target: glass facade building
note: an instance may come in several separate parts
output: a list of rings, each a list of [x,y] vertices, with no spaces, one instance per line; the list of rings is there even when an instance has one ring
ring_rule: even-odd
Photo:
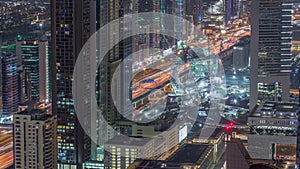
[[[91,31],[90,22],[91,24],[90,17],[91,11],[90,0],[73,0],[67,1],[55,0],[51,0],[51,10],[52,16],[51,20],[52,24],[51,30],[52,34],[52,56],[51,65],[53,82],[52,83],[52,96],[53,114],[57,115],[57,125],[58,158],[59,168],[71,168],[82,169],[84,161],[89,160],[90,156],[91,142],[89,137],[84,132],[77,119],[74,106],[74,101],[72,95],[72,83],[74,66],[78,55],[82,47],[90,36]]]
[[[24,40],[22,39],[17,41],[16,49],[16,53],[19,61],[19,63],[21,59],[21,64],[24,72],[25,78],[24,76],[25,86],[25,91],[27,98],[27,100],[30,100],[39,101],[40,94],[39,67],[39,44],[38,40],[28,39]]]
[[[251,16],[256,16],[251,18],[252,31],[251,36],[251,51],[250,49],[251,60],[250,75],[251,73],[250,96],[250,111],[252,111],[258,102],[271,99],[270,98],[258,97],[262,95],[258,90],[260,82],[267,86],[273,85],[274,90],[279,90],[282,92],[279,96],[274,94],[274,99],[270,100],[275,100],[289,101],[289,91],[292,56],[291,50],[292,30],[292,16],[293,0],[258,0],[252,2]],[[277,85],[275,84],[281,84],[281,86]]]
[[[2,53],[2,96],[3,110],[2,117],[7,117],[11,115],[12,115],[18,111],[18,103],[19,105],[18,98],[18,86],[17,61],[17,57],[12,53]]]

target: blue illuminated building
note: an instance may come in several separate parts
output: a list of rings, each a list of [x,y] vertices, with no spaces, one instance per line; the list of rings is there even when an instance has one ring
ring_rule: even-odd
[[[203,12],[203,0],[199,0],[199,9],[198,18],[198,22],[202,22]]]
[[[17,64],[17,57],[12,53],[3,53],[2,56],[2,84],[3,90],[2,90],[3,110],[2,117],[7,117],[17,112],[18,108],[18,83]]]

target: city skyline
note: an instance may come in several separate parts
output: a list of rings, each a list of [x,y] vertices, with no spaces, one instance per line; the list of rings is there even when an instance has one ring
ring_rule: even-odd
[[[241,169],[256,168],[299,168],[300,152],[300,126],[299,122],[300,100],[300,38],[300,2],[295,0],[122,0],[7,0],[0,3],[0,78],[0,168],[112,169],[157,168]]]

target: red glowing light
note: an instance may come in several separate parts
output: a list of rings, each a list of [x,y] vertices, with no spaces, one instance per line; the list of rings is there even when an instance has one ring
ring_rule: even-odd
[[[232,122],[230,122],[230,126],[233,126],[235,124]]]

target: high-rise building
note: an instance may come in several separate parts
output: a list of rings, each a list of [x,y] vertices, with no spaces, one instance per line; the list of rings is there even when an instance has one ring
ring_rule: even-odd
[[[142,35],[139,35],[139,47],[142,48],[150,48],[148,47],[159,48],[160,46],[160,35],[158,34],[146,34]],[[159,12],[160,10],[160,1],[158,0],[138,0],[137,4],[138,8],[137,10],[139,13],[148,12]],[[145,23],[141,22],[139,23],[143,28],[141,29],[150,29],[155,26],[157,26],[156,23]],[[148,55],[149,57],[149,52]]]
[[[85,133],[80,125],[75,112],[74,101],[72,95],[72,87],[73,71],[76,60],[83,46],[90,36],[95,30],[95,23],[91,20],[92,16],[91,7],[92,5],[90,0],[73,0],[69,1],[51,0],[51,14],[52,12],[51,20],[52,24],[51,29],[52,37],[51,41],[52,45],[52,60],[51,69],[53,73],[52,76],[52,96],[53,114],[57,114],[58,163],[59,163],[58,168],[71,168],[82,169],[84,161],[89,160],[91,152],[91,140]]]
[[[186,7],[185,4],[186,2],[183,0],[175,0],[175,9],[174,13],[178,18],[175,19],[174,29],[175,31],[175,35],[181,39],[177,39],[179,40],[183,39],[184,35],[186,35],[185,24],[183,23],[183,19],[185,15],[186,10],[185,7]]]
[[[39,87],[40,83],[39,78],[39,44],[38,40],[32,39],[18,39],[16,43],[16,53],[18,60],[18,65],[22,66],[25,76],[24,75],[25,81],[25,91],[27,98],[27,100],[30,100],[39,101],[40,92]]]
[[[0,100],[0,114],[2,114],[2,111],[1,111],[3,107],[2,100],[2,55],[1,57],[2,53],[2,38],[0,35],[0,97],[1,95]]]
[[[46,36],[43,36],[39,41],[39,101],[43,103],[49,103],[50,101],[50,75],[49,52],[49,45],[48,40]]]
[[[40,169],[48,168],[55,169],[57,168],[57,151],[56,128],[56,116],[46,114],[44,110],[35,110],[30,111],[26,110],[22,112],[15,114],[13,118],[14,126],[13,125],[14,133],[14,168],[17,169],[31,168]]]
[[[233,47],[233,66],[236,70],[243,69],[249,66],[249,64],[250,56],[249,58],[250,48],[249,41],[245,41],[238,44]]]
[[[172,0],[161,0],[160,3],[160,13],[163,14],[173,15],[175,10],[175,2]],[[161,35],[160,40],[160,49],[166,49],[172,47],[175,42],[174,38],[169,36]],[[167,25],[174,25],[174,21],[168,20],[163,20],[163,18],[162,17],[161,24],[165,27]],[[174,34],[174,30],[168,29],[163,29],[162,27],[161,31],[166,33],[166,34],[170,35]]]
[[[52,62],[52,69],[57,71],[52,79],[56,79],[53,83],[53,112],[58,115],[58,152],[60,163],[62,168],[76,165],[77,168],[81,168],[83,163],[91,166],[96,162],[90,160],[100,160],[103,158],[98,158],[101,147],[104,144],[103,139],[114,137],[114,132],[109,129],[106,131],[105,127],[100,124],[95,124],[97,120],[95,116],[92,122],[93,127],[97,126],[97,129],[93,128],[93,132],[97,131],[99,133],[93,133],[93,136],[98,135],[100,139],[91,142],[90,138],[85,134],[76,117],[72,95],[73,70],[77,56],[85,42],[92,33],[112,21],[132,12],[133,8],[133,2],[126,0],[117,0],[75,1],[64,3],[60,1],[52,1],[53,20],[52,27],[52,33],[57,32],[53,34],[52,45],[52,54],[56,60]],[[96,81],[96,95],[98,104],[100,108],[99,113],[103,114],[106,120],[109,125],[114,125],[115,119],[123,118],[118,112],[112,98],[111,85],[113,75],[123,59],[132,53],[132,41],[130,37],[117,44],[109,51],[100,64]],[[105,38],[107,44],[112,44],[119,41],[123,35],[131,31],[127,26],[127,23],[120,23],[109,29],[106,35],[100,38]],[[123,96],[126,91],[121,89],[126,85],[118,84],[115,87],[117,102],[123,104]],[[121,75],[117,81],[124,81],[125,77],[131,74],[122,70]],[[90,91],[85,91],[84,95],[89,97]],[[83,29],[74,29],[82,25]],[[97,47],[105,44],[96,43]],[[92,100],[85,100],[90,105]],[[91,121],[90,117],[84,117]],[[83,74],[88,76],[91,74]]]
[[[299,123],[300,119],[299,112],[300,114],[300,95],[297,97],[299,97],[298,110],[298,119],[297,134],[297,140],[296,155],[296,168],[299,169],[300,167],[300,127]],[[300,92],[300,86],[299,88],[299,94]]]
[[[299,123],[298,124],[297,129],[297,139],[296,154],[296,167],[294,168],[299,169],[300,167],[300,127]],[[299,92],[298,100],[299,98],[298,103],[298,115],[297,113],[298,117],[298,122],[299,122],[300,121],[300,114],[299,116],[300,112],[300,85],[298,90]]]
[[[0,67],[1,71],[0,76],[1,76],[0,80],[1,78],[0,82],[0,84],[1,82],[0,87],[1,85],[0,90],[1,95],[0,100],[0,106],[1,112],[0,111],[1,115],[3,111],[3,104],[2,100],[3,94],[2,96],[3,90],[2,92],[3,88],[3,81],[2,66],[2,58],[3,58],[2,54],[5,53],[10,53],[14,54],[15,52],[15,45],[8,45],[7,43],[3,43],[0,50],[1,51],[0,56],[0,60],[1,58],[0,62],[1,66]],[[0,36],[0,40],[1,42],[1,38]],[[19,91],[21,90],[19,90],[18,93],[20,93]],[[19,100],[18,103],[20,103]]]
[[[186,16],[191,16],[191,20],[188,21],[192,22],[196,27],[198,24],[199,10],[200,4],[199,6],[200,1],[199,0],[195,1],[191,0],[189,0],[185,2],[186,8]]]
[[[249,15],[249,11],[250,13],[249,9],[251,1],[243,0],[237,0],[237,15],[239,18],[243,18],[244,19],[248,17]]]
[[[50,99],[50,76],[49,78],[50,71],[49,66],[50,68],[49,59],[50,61],[49,55],[50,56],[48,40],[46,36],[42,36],[39,40],[37,39],[26,39],[19,35],[16,44],[16,53],[18,60],[19,88],[20,92],[19,101],[21,102],[32,101],[44,103],[49,103]]]
[[[251,48],[250,53],[251,57],[250,64],[251,62],[250,72],[251,76],[250,93],[250,112],[255,108],[256,104],[264,100],[283,101],[289,101],[289,95],[290,77],[292,57],[291,51],[292,29],[292,9],[293,5],[292,0],[259,0],[255,1],[252,1],[251,22],[252,27],[251,40]]]
[[[236,17],[238,10],[237,12],[238,7],[237,6],[237,1],[239,0],[224,0],[224,4],[225,24],[229,24],[227,23],[234,18],[235,15]]]
[[[18,88],[17,59],[16,55],[12,53],[2,53],[2,96],[3,108],[2,117],[6,117],[12,115],[18,111],[18,103],[19,105],[18,98],[18,92],[19,92]]]
[[[131,37],[123,39],[124,36],[130,34],[132,30],[130,25],[132,20],[127,21],[124,18],[123,23],[117,23],[107,32],[108,36],[100,38],[107,38],[105,42],[112,44],[115,42],[119,42],[112,47],[104,58],[100,64],[99,71],[99,75],[96,81],[98,102],[101,112],[109,125],[115,125],[115,120],[124,118],[121,114],[120,109],[117,110],[117,106],[115,106],[115,102],[121,104],[119,108],[124,109],[125,103],[124,97],[128,91],[125,84],[131,79],[132,69],[132,63],[124,58],[128,57],[131,54],[137,49],[136,44],[136,37]],[[111,0],[109,1],[97,1],[97,7],[100,5],[100,8],[97,8],[96,14],[100,13],[96,19],[99,24],[96,29],[98,29],[111,21],[124,17],[128,14],[134,13],[138,8],[136,2],[125,0]],[[114,136],[114,132],[109,129],[106,132],[106,140],[111,138]],[[119,75],[114,76],[118,67],[120,65],[120,70]],[[111,8],[114,10],[107,11],[106,8]],[[116,92],[114,93],[110,92],[112,88]],[[115,86],[111,86],[112,82],[114,82]],[[116,83],[116,81],[120,81],[123,83]],[[117,9],[114,4],[118,5]],[[104,144],[99,142],[99,145]],[[98,131],[103,131],[103,127],[102,129]]]

